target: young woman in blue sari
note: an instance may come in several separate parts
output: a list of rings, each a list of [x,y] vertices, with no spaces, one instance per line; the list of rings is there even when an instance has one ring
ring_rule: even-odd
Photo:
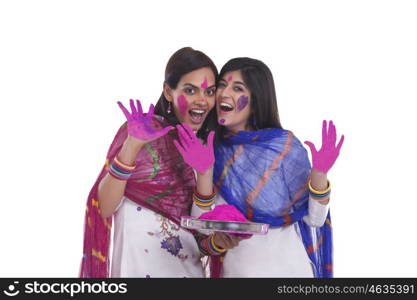
[[[218,232],[208,237],[206,243],[200,242],[201,250],[211,256],[211,277],[332,277],[332,238],[329,204],[331,186],[327,174],[339,155],[344,137],[337,143],[336,129],[332,121],[323,121],[322,136],[322,146],[318,151],[312,142],[304,142],[310,147],[312,158],[312,168],[309,161],[306,149],[291,131],[283,129],[279,120],[273,76],[268,67],[261,61],[249,58],[235,58],[226,63],[220,73],[216,94],[216,106],[220,128],[217,133],[213,158],[207,158],[209,162],[215,160],[214,165],[198,172],[196,189],[194,195],[193,215],[198,215],[220,204],[232,204],[252,222],[267,223],[271,225],[267,235],[254,235],[248,239],[243,239],[233,235]],[[190,162],[195,154],[193,143],[198,143],[190,129],[185,125],[179,138],[182,145],[177,145],[186,162]]]

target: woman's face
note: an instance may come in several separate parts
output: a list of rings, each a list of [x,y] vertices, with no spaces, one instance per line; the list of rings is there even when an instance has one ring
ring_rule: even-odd
[[[249,130],[248,121],[251,114],[250,101],[251,103],[251,94],[248,88],[242,78],[240,70],[226,73],[219,81],[216,92],[216,106],[218,117],[218,123],[223,126],[224,126],[229,130],[235,133],[242,130]]]
[[[211,68],[205,67],[193,71],[182,76],[178,84],[176,89],[170,89],[165,83],[164,88],[164,93],[167,100],[171,102],[171,106],[178,120],[182,123],[186,123],[194,130],[199,130],[210,111],[214,106],[215,102],[215,76]]]

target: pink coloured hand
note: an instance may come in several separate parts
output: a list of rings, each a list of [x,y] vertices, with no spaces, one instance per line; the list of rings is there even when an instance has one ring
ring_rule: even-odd
[[[206,146],[202,144],[194,133],[190,126],[183,122],[182,126],[177,125],[178,134],[181,144],[179,144],[177,140],[174,140],[174,144],[178,150],[181,154],[185,162],[200,173],[204,172],[211,167],[214,163],[214,151],[213,147],[214,131],[210,132],[207,139],[207,144]]]
[[[154,107],[152,103],[147,114],[143,113],[141,104],[139,100],[136,100],[137,108],[135,106],[134,101],[130,98],[130,105],[132,113],[127,110],[120,101],[117,102],[120,108],[123,112],[127,119],[128,123],[128,134],[133,137],[141,141],[145,142],[149,142],[158,138],[164,135],[175,127],[169,126],[161,129],[157,127],[160,125],[153,121]]]
[[[317,151],[314,144],[309,141],[305,141],[304,143],[309,146],[312,156],[313,169],[315,169],[320,172],[327,173],[333,165],[338,157],[341,148],[343,144],[344,138],[343,134],[339,142],[336,147],[337,134],[336,133],[336,128],[332,121],[330,121],[328,130],[326,120],[324,120],[322,127],[322,145],[321,150]]]

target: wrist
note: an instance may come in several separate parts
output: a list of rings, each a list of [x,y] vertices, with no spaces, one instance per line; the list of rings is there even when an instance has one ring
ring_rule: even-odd
[[[310,177],[311,185],[315,190],[324,190],[327,188],[328,184],[327,174],[314,168],[311,171]]]
[[[130,135],[129,134],[124,142],[124,146],[125,146],[130,149],[139,151],[146,143],[145,141],[141,140]]]
[[[140,142],[136,142],[139,140],[134,141],[128,137],[124,142],[121,149],[117,155],[120,160],[124,163],[130,165],[134,164],[136,160],[136,158],[139,152],[145,144]]]
[[[203,178],[211,176],[212,178],[213,170],[213,165],[211,165],[208,169],[203,172],[201,172],[197,170],[196,169],[197,175],[197,176]]]

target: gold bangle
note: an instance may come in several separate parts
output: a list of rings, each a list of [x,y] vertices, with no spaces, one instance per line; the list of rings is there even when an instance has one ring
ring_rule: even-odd
[[[220,248],[216,245],[214,241],[214,237],[215,233],[211,236],[210,241],[212,246],[215,251],[222,253],[226,251],[226,249]]]
[[[134,165],[128,165],[120,161],[117,157],[116,155],[114,158],[114,160],[116,163],[130,171],[133,171],[134,170],[136,166]]]
[[[324,194],[328,193],[331,189],[331,184],[329,180],[327,180],[327,185],[328,185],[326,189],[321,191],[315,190],[311,185],[311,178],[308,182],[308,186],[310,191],[315,194]]]

